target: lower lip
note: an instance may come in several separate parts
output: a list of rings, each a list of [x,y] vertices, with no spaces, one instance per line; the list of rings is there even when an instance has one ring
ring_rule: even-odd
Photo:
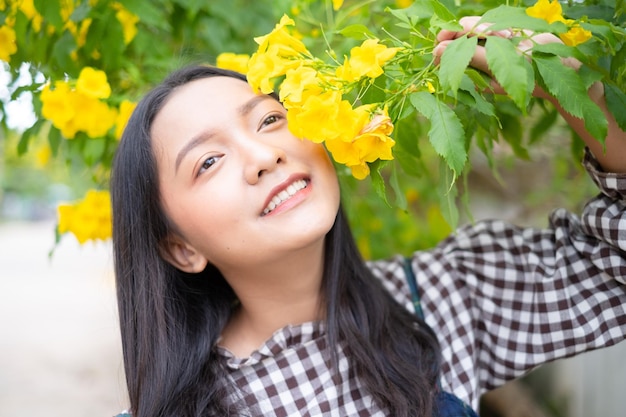
[[[296,206],[306,199],[306,198],[311,192],[312,186],[310,180],[306,187],[298,191],[292,196],[287,200],[282,203],[273,210],[267,214],[262,217],[268,217],[279,214],[283,212],[287,211]]]

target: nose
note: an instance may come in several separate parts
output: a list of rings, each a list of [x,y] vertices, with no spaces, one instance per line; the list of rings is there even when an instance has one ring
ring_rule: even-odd
[[[286,162],[286,155],[283,148],[275,144],[269,143],[256,139],[245,141],[241,146],[241,154],[243,155],[244,171],[245,180],[250,184],[256,184],[260,180],[261,176],[274,170],[280,164]]]

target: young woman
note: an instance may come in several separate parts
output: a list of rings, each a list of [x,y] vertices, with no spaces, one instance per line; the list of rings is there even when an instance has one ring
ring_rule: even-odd
[[[131,409],[133,416],[452,416],[471,415],[481,393],[550,360],[618,342],[626,336],[626,157],[626,136],[611,117],[606,153],[583,129],[581,121],[564,115],[589,145],[585,165],[603,193],[588,203],[580,219],[564,211],[556,211],[547,230],[525,230],[499,222],[482,222],[461,229],[431,251],[365,264],[359,255],[342,211],[337,177],[323,146],[293,137],[287,127],[285,110],[274,97],[254,94],[241,74],[198,65],[175,72],[141,101],[130,120],[116,156],[111,186],[113,206],[115,263],[125,367]],[[462,32],[441,32],[438,54]],[[472,65],[486,69],[482,47],[478,48]],[[592,86],[589,94],[603,107],[602,87]]]

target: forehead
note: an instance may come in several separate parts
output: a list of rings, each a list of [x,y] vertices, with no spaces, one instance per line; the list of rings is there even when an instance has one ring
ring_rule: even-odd
[[[187,83],[174,89],[157,116],[174,108],[197,109],[197,106],[223,108],[227,108],[233,105],[237,105],[255,95],[248,83],[242,80],[231,77],[223,76],[213,76],[195,80]]]
[[[158,139],[175,132],[177,136],[194,134],[190,131],[202,127],[206,128],[213,123],[220,124],[232,117],[240,106],[256,96],[247,82],[235,78],[223,76],[213,76],[192,81],[174,89],[162,107],[156,115],[151,127],[152,137]]]

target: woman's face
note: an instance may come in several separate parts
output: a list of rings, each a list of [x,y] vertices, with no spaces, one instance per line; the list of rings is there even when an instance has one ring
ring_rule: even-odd
[[[255,94],[246,82],[233,78],[220,76],[196,80],[177,88],[157,115],[152,125],[151,132],[158,167],[162,206],[176,230],[169,240],[170,263],[188,272],[200,272],[209,261],[224,273],[251,267],[260,267],[284,260],[286,256],[323,244],[325,236],[332,226],[339,206],[339,187],[335,171],[323,146],[294,137],[288,129],[285,110],[280,103],[268,96]]]

